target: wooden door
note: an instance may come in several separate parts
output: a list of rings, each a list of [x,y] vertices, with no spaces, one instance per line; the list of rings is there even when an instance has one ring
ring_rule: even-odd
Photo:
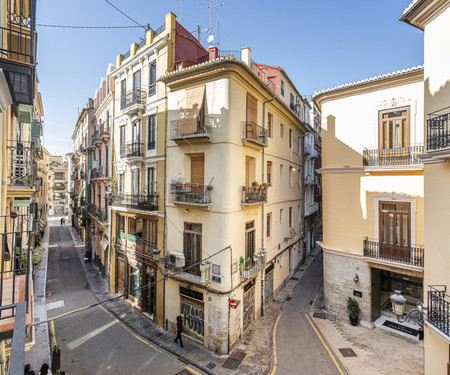
[[[120,294],[124,294],[125,290],[125,263],[124,259],[117,259],[117,293]]]
[[[200,155],[202,156],[192,156],[191,159],[191,183],[193,184],[197,184],[204,185],[204,155]]]
[[[250,170],[250,160],[247,156],[246,158],[245,163],[245,186],[250,186],[249,176]]]

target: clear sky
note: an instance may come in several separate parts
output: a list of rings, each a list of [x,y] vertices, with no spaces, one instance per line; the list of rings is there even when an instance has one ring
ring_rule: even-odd
[[[247,46],[251,48],[254,61],[283,67],[303,96],[311,95],[314,91],[418,65],[423,64],[423,32],[397,20],[411,0],[314,0],[220,0],[220,30],[221,50],[237,50]],[[52,28],[37,26],[38,34],[37,69],[45,114],[44,145],[52,153],[61,155],[72,150],[71,136],[78,116],[78,112],[94,94],[99,85],[101,77],[105,76],[108,63],[115,63],[116,55],[127,51],[131,43],[140,41],[144,34],[144,29],[85,30]],[[100,26],[126,26],[135,24],[113,8],[105,0],[37,0],[37,24]],[[142,25],[149,24],[154,30],[164,22],[164,16],[171,11],[180,17],[181,0],[108,0]],[[198,23],[203,29],[209,26],[209,13],[207,0],[184,0],[181,23],[190,31],[196,30]],[[214,7],[212,25],[216,42],[218,38],[216,12]],[[208,33],[203,31],[201,38],[205,47]]]

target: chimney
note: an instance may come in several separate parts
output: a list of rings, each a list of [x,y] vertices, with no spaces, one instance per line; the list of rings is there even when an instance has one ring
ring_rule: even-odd
[[[241,48],[241,55],[242,61],[244,61],[249,67],[251,64],[251,49],[248,47],[243,47],[245,48]]]
[[[218,48],[213,46],[211,46],[208,48],[209,56],[209,61],[213,60],[217,58],[218,58],[219,52]]]

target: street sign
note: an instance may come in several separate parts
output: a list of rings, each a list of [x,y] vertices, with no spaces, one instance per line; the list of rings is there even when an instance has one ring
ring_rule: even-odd
[[[235,300],[230,300],[229,304],[230,306],[230,308],[236,309],[238,305],[238,302]]]

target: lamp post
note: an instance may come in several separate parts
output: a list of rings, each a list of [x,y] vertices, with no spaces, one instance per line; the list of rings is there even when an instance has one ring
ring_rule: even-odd
[[[422,302],[417,302],[416,307],[412,309],[403,317],[406,303],[406,298],[401,295],[401,291],[395,290],[393,295],[390,296],[393,311],[397,318],[398,322],[403,323],[409,321],[419,326],[419,340],[423,340],[424,318],[424,312],[423,314],[424,307]]]

